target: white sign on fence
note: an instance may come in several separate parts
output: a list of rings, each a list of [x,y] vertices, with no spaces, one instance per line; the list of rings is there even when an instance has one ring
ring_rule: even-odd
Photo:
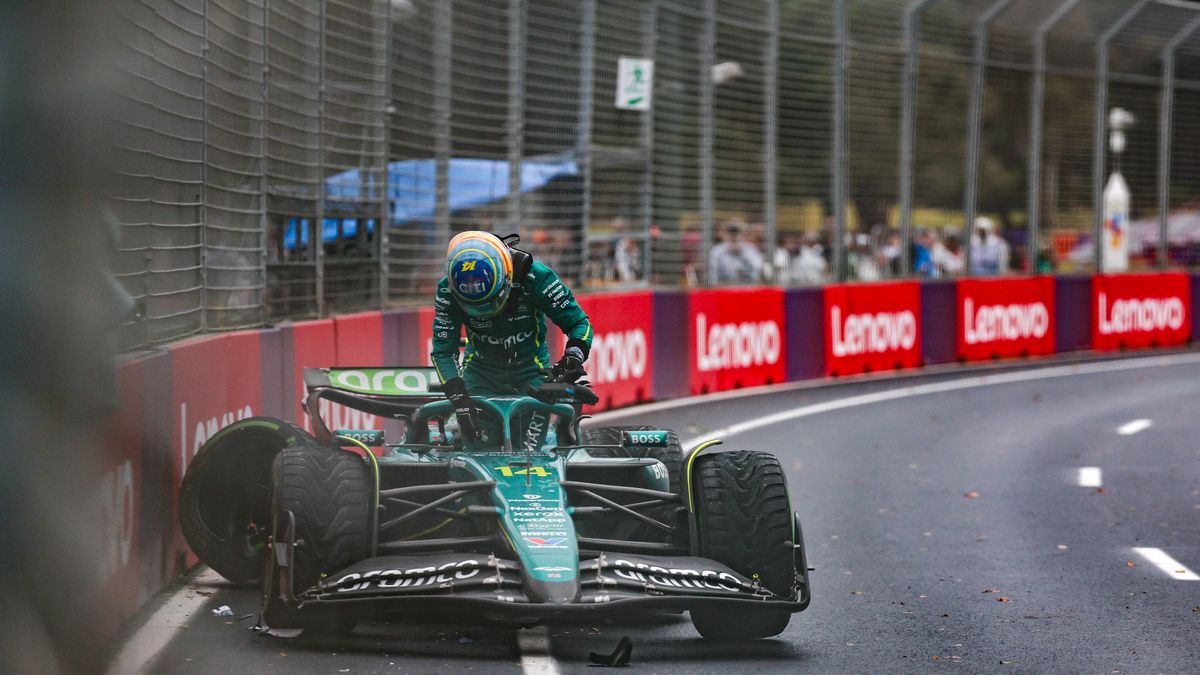
[[[653,81],[654,61],[650,59],[620,57],[618,61],[618,73],[616,91],[616,107],[620,109],[645,111],[651,109],[651,96],[653,88]]]

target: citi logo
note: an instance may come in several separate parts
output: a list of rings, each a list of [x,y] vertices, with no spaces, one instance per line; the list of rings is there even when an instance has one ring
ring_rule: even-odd
[[[645,374],[648,360],[648,346],[646,336],[642,329],[636,328],[628,331],[595,335],[589,356],[589,370],[596,383],[601,384],[624,380],[641,378]]]
[[[1110,309],[1106,292],[1099,292],[1098,300],[1099,333],[1104,334],[1116,334],[1142,332],[1153,332],[1165,330],[1180,330],[1183,326],[1186,312],[1182,300],[1177,297],[1114,300]]]
[[[1047,307],[1041,302],[1022,304],[994,305],[981,305],[976,312],[973,298],[965,298],[963,302],[964,330],[964,339],[967,344],[972,344],[1019,340],[1045,337],[1049,331],[1050,319]]]
[[[917,337],[917,323],[913,311],[907,310],[896,312],[883,312],[871,314],[851,314],[842,319],[842,308],[834,305],[831,309],[832,350],[835,357],[842,357],[867,353],[880,353],[911,350],[915,346]]]
[[[699,371],[704,372],[730,368],[745,368],[766,364],[778,364],[782,351],[782,340],[779,325],[772,321],[748,322],[723,324],[715,323],[708,327],[705,313],[696,313],[697,366]]]

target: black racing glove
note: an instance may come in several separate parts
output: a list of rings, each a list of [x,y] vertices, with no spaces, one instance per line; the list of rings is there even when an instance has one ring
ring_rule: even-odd
[[[584,362],[587,358],[586,343],[575,340],[569,340],[562,357],[552,368],[550,380],[554,382],[565,383],[573,383],[586,374],[583,367]]]
[[[464,380],[460,376],[443,382],[443,390],[448,400],[453,404],[456,417],[464,439],[474,442],[479,439],[479,429],[476,423],[481,414],[478,404],[471,398],[467,392]]]

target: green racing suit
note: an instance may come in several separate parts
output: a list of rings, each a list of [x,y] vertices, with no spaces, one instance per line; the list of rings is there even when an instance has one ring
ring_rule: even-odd
[[[584,345],[585,356],[590,347],[593,333],[590,321],[570,290],[548,266],[534,260],[524,280],[515,280],[512,294],[500,315],[482,319],[467,317],[444,276],[439,282],[434,302],[432,361],[442,382],[461,375],[470,394],[475,395],[522,394],[527,386],[542,382],[544,370],[552,366],[546,342],[546,316],[563,331],[569,342]],[[466,329],[468,344],[460,367],[460,331]]]

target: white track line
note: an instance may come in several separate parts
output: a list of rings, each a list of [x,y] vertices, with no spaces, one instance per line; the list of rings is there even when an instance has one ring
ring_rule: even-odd
[[[918,377],[944,374],[948,371],[916,370],[897,374],[858,376],[836,379],[825,378],[758,386],[666,400],[597,413],[591,416],[593,422],[608,422],[624,417],[639,415],[707,403],[796,390],[815,389],[836,385],[863,382],[885,382],[892,377]],[[1102,372],[1111,372],[1143,368],[1200,363],[1200,352],[1178,354],[1135,357],[1117,360],[1037,368],[1031,364],[1032,370],[1021,370],[1016,373],[1008,373],[974,376],[969,379],[994,379],[1007,375],[1037,372],[1049,372],[1062,373],[1046,377],[1055,377]]]
[[[177,634],[180,628],[211,598],[196,592],[193,586],[209,586],[224,580],[220,575],[208,568],[205,568],[188,582],[187,586],[177,591],[164,602],[161,608],[149,617],[144,624],[127,642],[111,663],[108,672],[112,675],[128,675],[145,673],[153,660]]]
[[[1132,435],[1154,426],[1152,420],[1144,418],[1133,420],[1121,426],[1117,429],[1117,433],[1121,435]]]
[[[1102,487],[1102,470],[1098,467],[1080,467],[1078,470],[1078,484],[1081,486],[1095,488]]]
[[[1151,547],[1134,547],[1132,550],[1172,578],[1178,580],[1188,580],[1193,581],[1200,580],[1199,576],[1160,549]]]
[[[1200,354],[1189,354],[1176,357],[1165,357],[1161,359],[1142,359],[1070,365],[1015,372],[970,377],[921,385],[913,385],[805,406],[752,419],[715,430],[691,440],[688,445],[692,449],[701,443],[743,433],[787,421],[817,414],[922,395],[929,395],[996,385],[1052,379],[1082,375],[1115,372],[1183,363],[1194,363],[1200,361]]]
[[[523,672],[527,675],[559,675],[558,666],[550,652],[548,627],[542,626],[535,628],[518,630],[518,646],[520,655],[520,664]]]

